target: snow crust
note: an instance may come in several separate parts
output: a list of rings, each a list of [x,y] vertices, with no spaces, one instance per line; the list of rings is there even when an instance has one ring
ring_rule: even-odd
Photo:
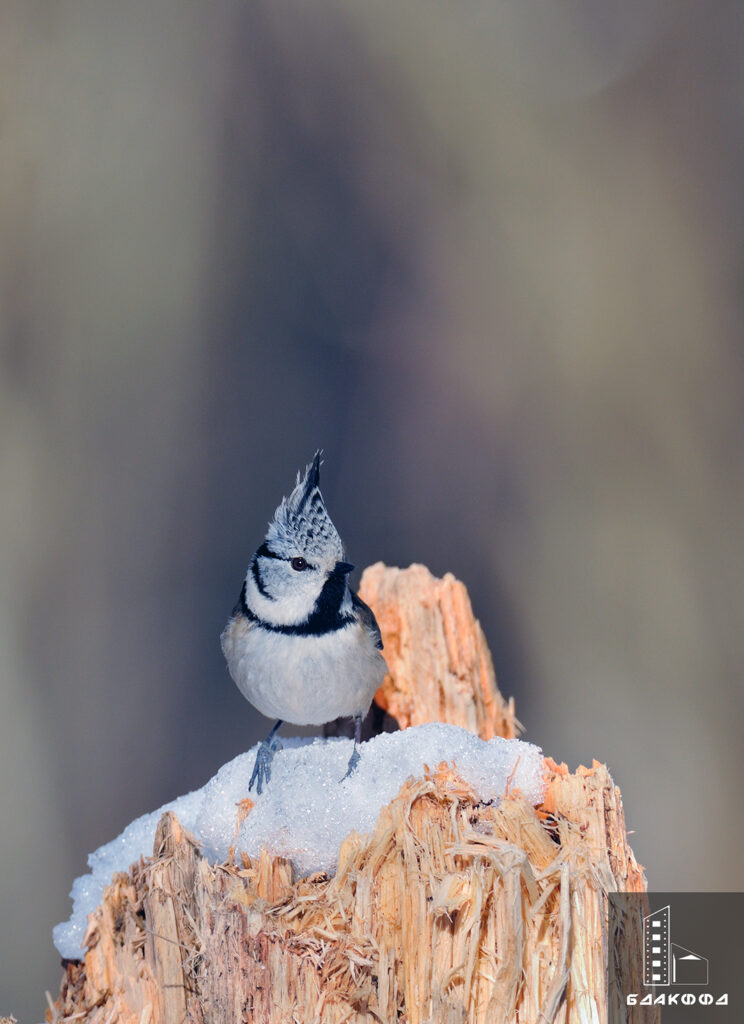
[[[452,764],[483,800],[496,800],[503,795],[508,778],[514,773],[510,788],[517,788],[535,805],[543,799],[541,749],[524,741],[496,739],[487,742],[456,726],[433,723],[375,737],[360,747],[361,758],[355,774],[341,782],[352,748],[350,739],[282,739],[284,747],[273,759],[271,780],[260,797],[247,791],[256,755],[257,746],[226,764],[205,786],[133,821],[120,835],[88,856],[89,873],[75,879],[72,889],[73,910],[70,920],[54,927],[53,940],[61,956],[71,959],[83,958],[82,943],[88,915],[100,903],[103,892],[116,872],[125,871],[142,855],[151,856],[158,819],[167,810],[173,811],[183,826],[198,839],[205,857],[214,862],[225,861],[235,838],[238,802],[250,795],[256,804],[240,828],[235,850],[256,858],[263,846],[272,854],[290,858],[300,876],[319,871],[335,872],[340,844],[352,829],[363,834],[372,831],[381,808],[392,800],[409,777],[423,778],[426,764],[434,770],[442,761]]]

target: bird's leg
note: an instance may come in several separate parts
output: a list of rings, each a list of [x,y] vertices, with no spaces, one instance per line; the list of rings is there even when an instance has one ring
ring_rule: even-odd
[[[360,755],[358,751],[358,746],[361,742],[363,715],[356,715],[354,718],[354,744],[352,753],[348,763],[347,770],[341,781],[351,776],[355,770],[360,760]]]
[[[257,795],[261,795],[264,783],[268,784],[271,774],[271,763],[275,753],[282,748],[281,741],[274,737],[283,723],[282,720],[278,720],[275,724],[266,738],[261,744],[257,753],[255,764],[249,784],[249,791],[253,788],[254,782],[257,782]]]

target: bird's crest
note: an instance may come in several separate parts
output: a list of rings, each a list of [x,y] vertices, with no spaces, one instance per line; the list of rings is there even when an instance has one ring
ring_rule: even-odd
[[[289,496],[284,498],[276,510],[268,529],[266,540],[273,551],[283,557],[291,557],[300,552],[312,559],[338,561],[343,559],[343,543],[326,509],[319,486],[319,474],[322,452],[318,450],[302,476],[298,473],[295,487]]]

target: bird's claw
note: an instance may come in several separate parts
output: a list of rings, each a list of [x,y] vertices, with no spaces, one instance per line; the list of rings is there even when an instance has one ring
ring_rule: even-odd
[[[355,745],[347,766],[347,771],[340,781],[344,781],[352,775],[358,766],[360,759],[360,755],[356,745]]]
[[[249,784],[249,791],[251,791],[255,783],[257,783],[257,795],[261,796],[263,786],[270,781],[271,773],[271,763],[276,752],[282,749],[282,744],[280,740],[273,738],[270,740],[263,740],[257,753],[254,767]]]

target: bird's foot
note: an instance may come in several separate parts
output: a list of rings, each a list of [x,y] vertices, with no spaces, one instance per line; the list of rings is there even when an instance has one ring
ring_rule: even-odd
[[[358,766],[360,759],[360,755],[355,743],[354,748],[348,763],[347,770],[345,774],[340,781],[343,781],[351,776]]]
[[[271,763],[276,752],[282,749],[282,744],[280,740],[270,736],[262,742],[257,753],[254,767],[249,784],[249,792],[257,782],[257,795],[261,795],[263,787],[269,783],[271,775]]]
[[[340,781],[343,781],[351,776],[358,766],[360,759],[360,755],[358,750],[358,746],[361,742],[362,736],[362,729],[363,717],[360,713],[354,716],[354,737],[353,750],[348,765],[346,773]]]

